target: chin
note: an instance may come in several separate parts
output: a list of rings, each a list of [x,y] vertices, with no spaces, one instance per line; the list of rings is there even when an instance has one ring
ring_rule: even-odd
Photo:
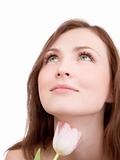
[[[61,107],[58,111],[58,107],[56,110],[56,108],[53,108],[49,109],[45,109],[46,112],[50,114],[55,116],[58,115],[72,115],[74,113],[72,111],[68,110],[63,110]]]
[[[70,117],[71,115],[71,117],[78,116],[76,117],[84,116],[88,116],[92,115],[92,116],[97,114],[101,112],[102,111],[90,110],[91,111],[85,110],[78,110],[80,111],[76,110],[77,111],[73,110],[75,111],[68,109],[70,110],[60,109],[59,110],[54,108],[55,109],[51,109],[47,110],[46,108],[46,112],[56,117],[64,117],[62,116],[66,117]]]
[[[68,109],[69,110],[65,109],[67,110],[60,108],[59,110],[54,108],[55,109],[52,109],[46,110],[46,112],[54,116],[78,116],[79,115],[80,116],[82,114],[78,114],[79,112],[74,110],[74,113],[72,110]]]

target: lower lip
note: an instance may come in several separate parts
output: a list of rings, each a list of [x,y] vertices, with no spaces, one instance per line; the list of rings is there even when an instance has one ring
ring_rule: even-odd
[[[75,90],[64,88],[56,88],[58,89],[54,89],[53,92],[60,93],[66,93],[71,92],[75,92]]]

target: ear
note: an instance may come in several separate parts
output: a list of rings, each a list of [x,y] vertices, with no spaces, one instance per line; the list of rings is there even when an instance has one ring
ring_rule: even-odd
[[[107,97],[106,102],[109,103],[113,103],[114,101],[113,91],[110,91]]]

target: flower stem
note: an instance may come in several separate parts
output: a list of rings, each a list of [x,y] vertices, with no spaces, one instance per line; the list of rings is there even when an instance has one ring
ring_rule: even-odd
[[[57,152],[55,156],[53,159],[54,160],[58,160],[59,154]]]

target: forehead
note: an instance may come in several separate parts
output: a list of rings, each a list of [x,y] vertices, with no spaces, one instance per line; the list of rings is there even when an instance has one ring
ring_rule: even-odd
[[[51,47],[52,48],[56,47],[54,48],[63,49],[61,48],[66,47],[70,49],[71,49],[76,46],[88,46],[96,50],[101,53],[107,52],[107,47],[105,43],[100,39],[98,35],[89,29],[83,28],[76,28],[78,29],[73,29],[62,34],[54,43]]]

